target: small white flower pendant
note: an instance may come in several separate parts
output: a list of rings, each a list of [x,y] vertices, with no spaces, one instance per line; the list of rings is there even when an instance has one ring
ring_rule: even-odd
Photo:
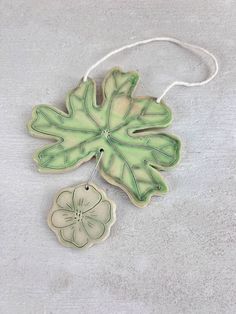
[[[83,248],[92,246],[93,244],[98,243],[104,240],[109,236],[111,227],[114,223],[116,219],[116,213],[115,215],[116,205],[109,199],[108,199],[104,191],[100,189],[95,185],[90,183],[88,184],[84,183],[84,184],[79,185],[62,189],[55,197],[48,218],[48,225],[56,234],[59,240],[64,246],[69,247]]]

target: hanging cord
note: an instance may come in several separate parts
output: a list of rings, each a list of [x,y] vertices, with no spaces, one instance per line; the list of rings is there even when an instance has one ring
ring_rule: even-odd
[[[206,84],[213,80],[216,75],[217,75],[219,68],[217,60],[214,54],[203,48],[199,46],[183,42],[177,39],[168,37],[155,37],[153,38],[147,39],[123,46],[115,50],[114,50],[107,54],[91,66],[86,72],[84,76],[83,81],[87,81],[88,76],[92,70],[93,70],[99,65],[112,56],[118,53],[123,51],[140,45],[144,45],[150,43],[158,41],[169,42],[177,44],[179,46],[191,51],[196,50],[198,50],[202,52],[211,57],[214,62],[214,71],[212,75],[211,75],[206,79],[202,81],[190,83],[191,82],[179,81],[175,81],[168,86],[163,92],[160,97],[159,97],[155,100],[159,103],[168,92],[175,86],[183,86],[188,87],[201,86]]]
[[[85,188],[87,191],[89,188],[89,184],[93,179],[97,171],[97,169],[101,160],[104,150],[102,148],[100,151],[100,155],[97,161],[95,166],[92,171],[86,183]]]

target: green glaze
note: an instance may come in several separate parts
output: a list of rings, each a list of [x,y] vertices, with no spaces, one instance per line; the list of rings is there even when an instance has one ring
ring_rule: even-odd
[[[116,218],[115,211],[115,205],[112,201],[108,199],[105,193],[93,184],[83,184],[78,186],[65,188],[58,193],[54,199],[53,205],[48,216],[48,226],[54,231],[57,236],[59,241],[65,246],[70,247],[82,248],[89,247],[96,243],[103,241],[109,236],[111,226],[114,224]]]
[[[32,119],[29,124],[29,132],[34,136],[54,139],[56,143],[51,144],[37,151],[34,157],[40,171],[53,172],[72,169],[94,157],[99,158],[101,150],[104,150],[99,166],[100,173],[107,181],[123,189],[135,205],[142,207],[147,205],[152,195],[161,195],[167,191],[167,186],[159,172],[173,166],[180,160],[180,140],[172,135],[164,133],[160,129],[169,126],[172,121],[172,115],[170,109],[163,103],[157,103],[153,97],[131,97],[140,76],[135,72],[122,72],[119,68],[114,68],[107,74],[103,83],[103,100],[102,105],[96,105],[96,83],[90,78],[86,81],[81,81],[78,87],[68,94],[66,105],[68,114],[48,105],[39,105],[34,109]]]

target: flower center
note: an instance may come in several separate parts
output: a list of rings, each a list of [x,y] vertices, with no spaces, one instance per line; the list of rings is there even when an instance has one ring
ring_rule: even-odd
[[[82,211],[76,211],[74,216],[74,220],[79,221],[81,221],[83,216],[83,215]]]

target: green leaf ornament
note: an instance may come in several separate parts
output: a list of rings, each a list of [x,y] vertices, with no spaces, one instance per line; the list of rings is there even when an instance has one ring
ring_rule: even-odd
[[[81,80],[79,86],[68,94],[66,102],[67,113],[48,105],[37,105],[33,111],[32,118],[28,126],[29,132],[34,136],[51,139],[55,142],[46,146],[36,152],[34,158],[40,171],[47,172],[60,172],[76,168],[93,157],[99,158],[102,150],[103,152],[99,167],[99,171],[103,178],[110,183],[119,187],[127,193],[130,199],[136,206],[143,207],[148,204],[152,195],[161,195],[167,191],[167,185],[159,172],[176,165],[180,157],[180,140],[175,136],[164,133],[162,129],[170,125],[172,121],[172,115],[170,110],[163,102],[157,103],[154,97],[134,97],[133,93],[139,78],[138,72],[123,72],[118,68],[113,68],[106,76],[102,85],[103,99],[101,106],[96,104],[96,83],[90,77],[85,81]]]

